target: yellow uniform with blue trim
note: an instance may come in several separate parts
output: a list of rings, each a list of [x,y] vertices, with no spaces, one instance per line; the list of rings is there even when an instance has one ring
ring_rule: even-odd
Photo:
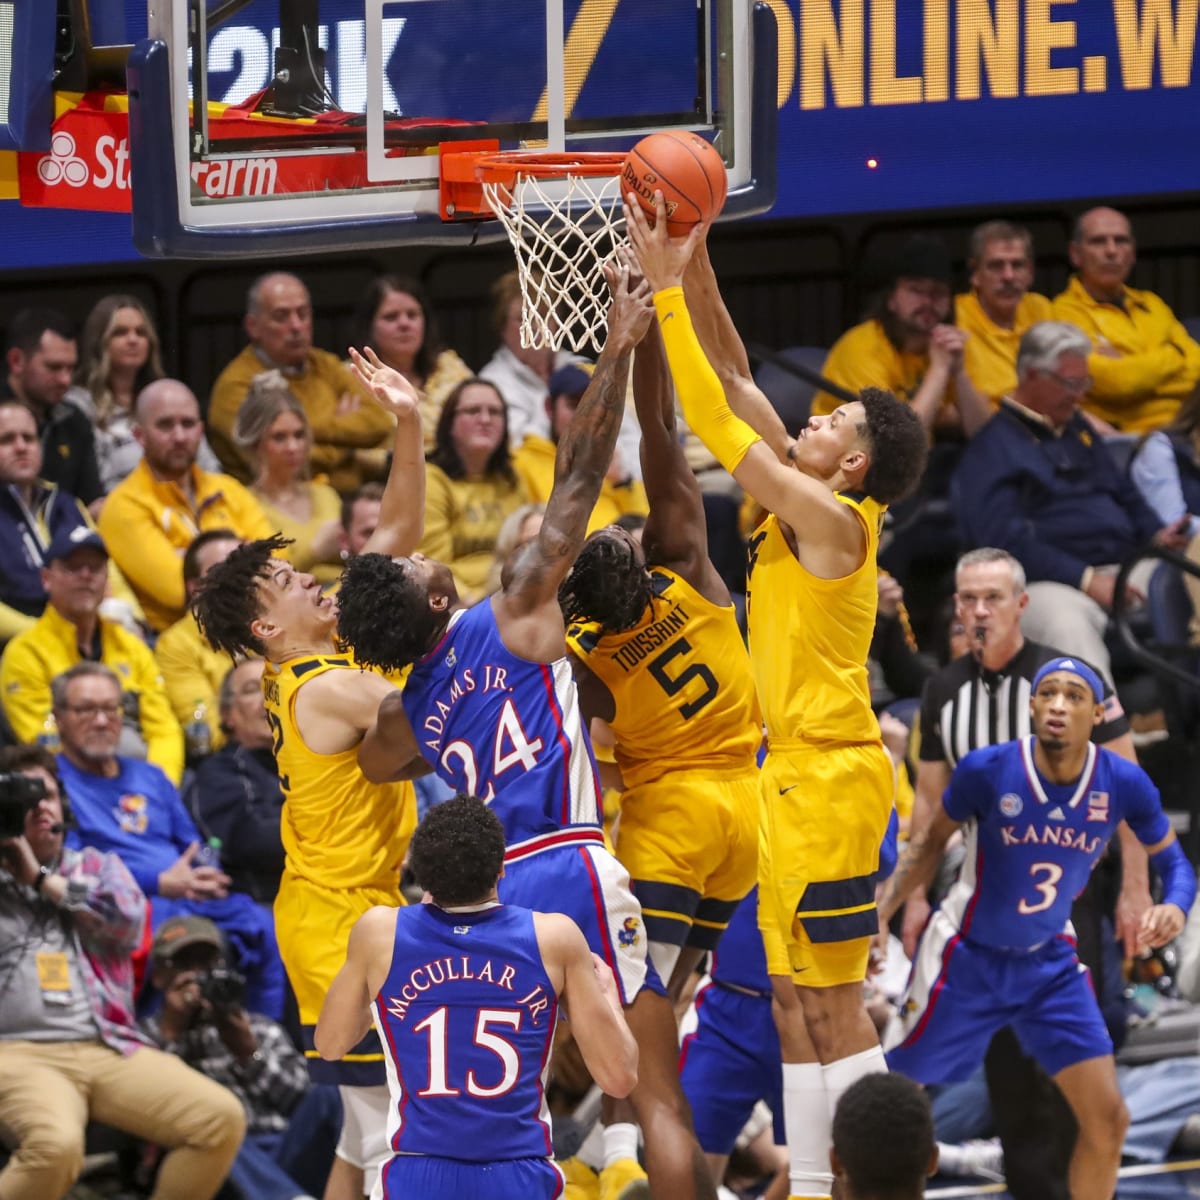
[[[656,565],[650,569],[652,598],[638,624],[623,633],[601,633],[594,624],[579,624],[567,631],[573,653],[605,684],[614,701],[615,756],[625,784],[616,832],[616,855],[629,872],[651,941],[711,949],[755,880],[759,789],[756,756],[762,740],[762,727],[750,665],[732,605],[718,606],[705,598],[677,573]]]
[[[346,655],[313,655],[265,665],[263,687],[268,719],[274,734],[274,751],[285,797],[280,830],[287,859],[274,909],[279,950],[298,1003],[307,1059],[313,1079],[358,1087],[386,1083],[383,1055],[374,1030],[338,1063],[324,1063],[313,1049],[312,1034],[329,986],[343,963],[350,931],[356,920],[373,905],[401,906],[405,903],[399,889],[401,866],[416,824],[416,803],[411,783],[372,784],[362,775],[357,762],[357,746],[336,754],[318,754],[306,747],[295,721],[295,703],[300,687],[330,670],[360,670]]]
[[[861,565],[847,577],[829,580],[814,576],[800,564],[777,517],[769,516],[750,539],[748,611],[751,661],[768,734],[768,752],[762,771],[761,835],[759,848],[760,924],[764,934],[770,974],[789,976],[804,986],[830,986],[861,981],[865,977],[870,937],[878,928],[874,898],[879,852],[893,804],[895,777],[871,705],[866,663],[876,617],[878,536],[885,506],[860,495],[836,494],[862,524],[867,548]]]

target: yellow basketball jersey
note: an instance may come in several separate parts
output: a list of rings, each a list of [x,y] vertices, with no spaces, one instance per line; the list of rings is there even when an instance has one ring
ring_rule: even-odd
[[[877,612],[877,555],[879,531],[885,507],[866,496],[839,493],[836,498],[856,514],[866,532],[866,552],[863,562],[851,575],[829,581],[812,575],[798,562],[775,515],[768,517],[749,540],[748,613],[750,654],[769,741],[858,743],[879,740],[879,726],[872,710],[866,664]]]
[[[638,625],[623,633],[600,635],[594,624],[575,625],[568,632],[568,645],[607,687],[615,702],[616,715],[611,724],[617,739],[616,758],[628,787],[650,782],[672,770],[755,768],[755,755],[762,739],[762,727],[750,665],[732,605],[722,608],[705,599],[679,575],[661,566],[651,569],[653,597]]]
[[[362,775],[357,762],[357,747],[335,754],[318,754],[306,747],[295,722],[295,700],[301,685],[331,670],[359,670],[349,656],[315,656],[291,660],[280,666],[268,662],[262,678],[268,719],[274,733],[274,749],[285,798],[280,827],[288,871],[326,888],[384,888],[397,893],[401,865],[416,824],[416,803],[411,783],[373,784]]]

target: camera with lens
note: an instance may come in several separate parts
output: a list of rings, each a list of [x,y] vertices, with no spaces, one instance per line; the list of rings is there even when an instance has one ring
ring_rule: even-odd
[[[216,1015],[226,1014],[243,1007],[245,991],[245,978],[240,973],[225,967],[214,967],[199,976],[197,980],[201,997],[209,1004]]]
[[[22,836],[25,830],[25,817],[47,794],[45,782],[39,778],[28,776],[19,772],[0,773],[0,838],[12,838]]]

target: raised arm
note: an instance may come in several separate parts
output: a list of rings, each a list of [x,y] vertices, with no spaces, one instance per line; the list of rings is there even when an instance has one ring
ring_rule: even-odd
[[[677,434],[673,392],[670,373],[660,333],[653,323],[634,353],[633,388],[638,421],[642,431],[641,460],[649,511],[642,539],[648,562],[674,569],[709,600],[722,605],[729,603],[728,590],[708,558],[707,532],[702,495]]]
[[[745,348],[721,295],[709,255],[706,229],[696,245],[684,273],[683,285],[699,341],[721,383],[730,409],[757,433],[782,462],[786,462],[789,448],[793,440],[771,403],[754,382]]]
[[[604,268],[612,294],[606,343],[568,429],[558,443],[554,482],[538,537],[524,547],[504,571],[500,593],[492,600],[505,644],[514,653],[538,661],[552,661],[563,654],[563,628],[557,600],[558,589],[582,547],[588,523],[610,463],[623,413],[633,349],[645,334],[654,313],[645,281],[633,282],[629,268],[623,264]]]
[[[396,910],[376,907],[369,910],[360,917],[351,931],[344,964],[328,989],[314,1033],[314,1046],[324,1060],[333,1061],[341,1059],[365,1037],[372,1025],[371,1006],[373,996],[385,978],[391,959],[391,947],[395,934]]]
[[[391,461],[382,497],[378,525],[364,546],[363,553],[380,553],[393,557],[411,554],[420,543],[423,533],[425,502],[425,470],[423,436],[419,412],[419,398],[413,386],[398,372],[382,363],[369,346],[363,355],[353,348],[349,351],[355,375],[381,407],[394,415],[397,423]]]

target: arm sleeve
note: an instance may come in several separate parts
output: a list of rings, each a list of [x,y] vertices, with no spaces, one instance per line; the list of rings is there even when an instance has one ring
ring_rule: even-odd
[[[131,647],[131,657],[134,670],[133,684],[140,693],[139,712],[142,735],[147,745],[147,759],[161,768],[176,786],[181,782],[184,765],[184,741],[181,727],[171,708],[157,664],[151,652],[143,646],[135,643]]]
[[[1116,781],[1120,789],[1120,805],[1119,814],[1127,823],[1142,844],[1148,846],[1158,843],[1171,831],[1171,824],[1162,807],[1160,794],[1158,789],[1144,770],[1135,764],[1120,759]]]
[[[953,820],[963,822],[980,816],[986,811],[991,795],[991,757],[984,751],[973,751],[964,757],[955,768],[942,800],[944,809]]]
[[[182,555],[177,552],[157,522],[134,499],[119,489],[109,496],[100,515],[99,529],[111,556],[127,579],[138,592],[149,597],[162,608],[179,611],[184,607],[185,593],[182,572]]]
[[[761,440],[752,428],[733,414],[729,407],[719,380],[701,347],[688,312],[682,287],[672,287],[656,293],[654,299],[668,360],[680,402],[687,422],[726,470],[733,473],[752,446]]]
[[[18,742],[33,742],[42,731],[51,708],[50,680],[42,661],[26,638],[9,644],[0,660],[0,697],[7,719]]]
[[[0,642],[6,642],[31,628],[35,624],[36,619],[4,603],[0,603]]]
[[[1130,475],[1137,489],[1163,525],[1171,524],[1188,512],[1181,485],[1174,451],[1166,434],[1156,431],[1149,436],[1137,451],[1131,462]]]
[[[66,872],[69,884],[63,907],[74,914],[84,944],[95,943],[114,949],[133,949],[140,940],[147,909],[145,896],[128,868],[116,853],[100,853],[87,847]]]
[[[985,431],[970,443],[955,474],[955,483],[959,499],[957,507],[968,546],[996,546],[1008,551],[1022,563],[1030,581],[1055,581],[1077,588],[1089,563],[1041,541],[1032,521],[1023,513],[1018,448],[988,437]]]

